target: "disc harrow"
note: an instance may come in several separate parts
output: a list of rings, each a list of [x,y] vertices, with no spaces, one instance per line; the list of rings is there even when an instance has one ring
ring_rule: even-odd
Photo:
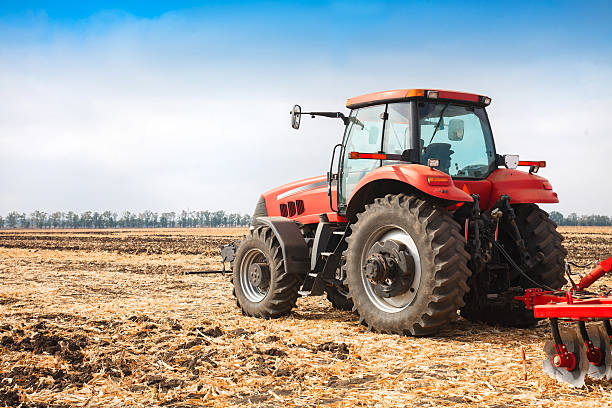
[[[552,340],[547,341],[544,346],[546,357],[543,362],[543,371],[556,380],[566,383],[574,387],[583,387],[586,376],[596,379],[612,379],[612,325],[609,321],[612,317],[612,296],[602,296],[586,290],[596,281],[612,269],[612,256],[606,260],[601,262],[590,272],[568,291],[548,291],[537,288],[527,289],[524,295],[515,297],[516,300],[523,301],[527,309],[533,309],[535,318],[549,318],[552,334]],[[575,331],[565,327],[559,328],[559,321],[578,323]]]

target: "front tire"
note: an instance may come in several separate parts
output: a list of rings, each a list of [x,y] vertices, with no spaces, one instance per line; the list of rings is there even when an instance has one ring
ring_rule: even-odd
[[[235,256],[232,280],[237,304],[245,315],[263,318],[275,318],[289,314],[296,303],[300,283],[296,275],[288,274],[285,270],[281,247],[272,230],[268,227],[257,227],[240,243]]]
[[[470,255],[465,251],[465,241],[460,232],[460,228],[447,211],[424,199],[402,194],[398,194],[376,199],[374,203],[366,206],[365,211],[358,215],[358,221],[351,226],[352,234],[347,238],[348,246],[345,252],[347,275],[346,284],[349,289],[349,294],[360,317],[360,321],[372,330],[380,332],[422,336],[434,334],[457,317],[457,311],[463,304],[463,296],[469,289],[466,282],[470,274],[467,264]],[[413,265],[412,278],[405,281],[389,279],[386,283],[374,284],[365,274],[366,260],[374,248],[387,241],[399,246]],[[401,282],[400,289],[392,287],[396,282]],[[387,291],[381,295],[380,284]]]

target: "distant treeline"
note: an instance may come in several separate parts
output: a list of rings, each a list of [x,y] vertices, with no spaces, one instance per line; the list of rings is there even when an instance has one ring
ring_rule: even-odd
[[[579,216],[575,213],[570,213],[566,218],[559,212],[554,211],[549,214],[551,219],[559,225],[566,226],[612,226],[612,217],[600,215],[581,215]]]
[[[112,211],[98,212],[87,211],[80,214],[72,211],[47,213],[42,211],[34,211],[28,215],[24,213],[12,212],[5,217],[0,216],[0,228],[166,228],[181,227],[185,228],[202,227],[219,227],[250,226],[251,216],[247,214],[229,213],[222,211],[183,211],[179,213],[173,212],[164,212],[160,213],[149,211],[139,213],[123,212],[120,216]],[[559,212],[554,211],[550,213],[550,218],[559,225],[566,226],[612,226],[612,217],[600,215],[578,215],[572,212],[566,217]]]
[[[222,227],[245,226],[250,225],[251,215],[243,215],[236,213],[227,213],[223,211],[200,211],[164,212],[160,213],[149,211],[138,213],[124,212],[120,215],[111,211],[99,212],[86,211],[80,214],[72,211],[47,213],[42,211],[34,211],[28,215],[24,213],[12,212],[5,217],[0,217],[0,228],[158,228],[181,227],[185,228],[194,227]]]

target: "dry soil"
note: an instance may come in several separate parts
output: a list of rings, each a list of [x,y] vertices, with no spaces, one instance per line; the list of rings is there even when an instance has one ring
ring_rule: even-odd
[[[291,316],[274,320],[261,320],[242,316],[235,304],[228,275],[186,275],[187,271],[219,269],[218,247],[242,236],[246,229],[181,229],[173,230],[140,230],[0,231],[0,406],[181,406],[382,406],[607,406],[612,396],[612,383],[588,379],[585,389],[574,389],[556,382],[541,372],[542,345],[550,335],[546,321],[532,329],[512,329],[475,324],[459,319],[434,338],[413,338],[367,332],[352,313],[334,310],[324,297],[302,298]],[[583,263],[612,256],[612,228],[562,228],[570,260]]]

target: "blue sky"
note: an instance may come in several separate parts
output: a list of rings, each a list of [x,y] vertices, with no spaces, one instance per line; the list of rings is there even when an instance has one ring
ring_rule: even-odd
[[[298,133],[288,127],[288,111],[293,103],[300,103],[305,109],[342,110],[347,97],[379,90],[418,87],[465,90],[489,95],[494,99],[489,111],[499,153],[517,153],[526,159],[547,159],[550,166],[543,170],[562,200],[553,210],[612,214],[612,188],[584,178],[585,165],[593,174],[608,174],[609,118],[612,104],[612,2],[441,2],[310,2],[306,3],[198,2],[0,2],[0,182],[3,187],[0,214],[13,210],[160,210],[218,208],[250,212],[260,192],[292,180],[325,173],[333,145],[341,139],[342,127],[335,121],[320,119],[305,122]]]

